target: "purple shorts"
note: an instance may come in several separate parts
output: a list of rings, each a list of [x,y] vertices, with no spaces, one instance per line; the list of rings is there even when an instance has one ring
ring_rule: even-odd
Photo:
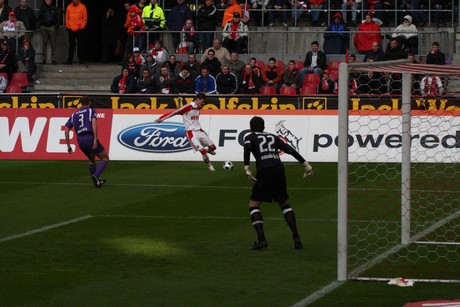
[[[81,150],[86,156],[90,157],[102,152],[106,149],[104,147],[98,140],[97,144],[98,143],[97,147],[94,149],[92,149],[94,138],[95,137],[91,134],[87,134],[83,135],[79,135],[77,138],[78,143]]]

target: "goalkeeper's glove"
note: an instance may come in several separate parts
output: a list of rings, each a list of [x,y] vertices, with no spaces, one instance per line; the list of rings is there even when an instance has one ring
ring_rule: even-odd
[[[303,177],[305,178],[309,176],[312,176],[313,174],[313,169],[311,165],[306,161],[303,164],[305,169]]]
[[[256,182],[257,180],[253,175],[250,169],[249,170],[249,165],[245,165],[244,168],[244,170],[245,174],[250,181]]]

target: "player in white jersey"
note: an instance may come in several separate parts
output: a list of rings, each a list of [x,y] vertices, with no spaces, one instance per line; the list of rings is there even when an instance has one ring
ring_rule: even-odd
[[[158,123],[162,122],[167,119],[176,115],[182,115],[187,137],[194,150],[199,151],[202,155],[203,160],[207,165],[209,171],[215,171],[215,169],[211,163],[207,154],[215,155],[216,146],[207,134],[202,128],[199,119],[200,111],[206,101],[206,93],[199,93],[191,103],[171,112],[165,114],[158,118],[155,122]]]

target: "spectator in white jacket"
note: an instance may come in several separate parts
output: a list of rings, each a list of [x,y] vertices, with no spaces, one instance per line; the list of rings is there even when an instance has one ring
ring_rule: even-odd
[[[241,17],[239,13],[235,11],[232,21],[228,22],[224,27],[222,32],[223,40],[222,44],[225,48],[231,52],[236,50],[240,55],[244,51],[247,45],[248,30],[248,26],[242,21],[241,22]]]
[[[412,17],[409,15],[404,16],[402,24],[395,28],[394,33],[393,31],[392,37],[396,38],[398,42],[398,46],[402,46],[402,49],[413,54],[418,54],[418,30],[416,26],[412,22]]]

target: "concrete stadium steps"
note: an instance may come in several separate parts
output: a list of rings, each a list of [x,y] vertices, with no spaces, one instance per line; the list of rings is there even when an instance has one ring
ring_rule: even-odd
[[[58,64],[54,65],[41,65],[39,68],[40,73],[37,74],[33,90],[34,92],[65,91],[89,91],[110,92],[110,87],[114,77],[120,73],[121,69],[121,65],[111,64],[82,64],[65,65]]]

